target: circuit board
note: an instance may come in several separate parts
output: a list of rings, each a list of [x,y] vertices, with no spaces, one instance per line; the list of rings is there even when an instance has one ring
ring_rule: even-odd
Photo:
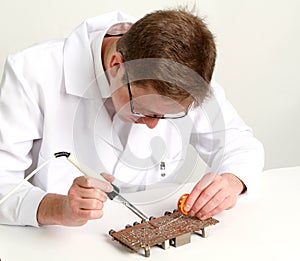
[[[212,218],[202,221],[195,217],[186,216],[176,211],[172,212],[166,212],[165,215],[157,218],[151,217],[150,220],[142,223],[135,222],[133,226],[127,225],[125,229],[118,231],[110,230],[109,234],[117,241],[129,248],[133,252],[137,252],[141,249],[144,249],[146,257],[150,255],[150,247],[157,245],[162,246],[165,250],[170,245],[177,247],[190,242],[190,235],[192,232],[201,231],[199,234],[205,237],[205,228],[209,226],[214,225],[220,221]]]

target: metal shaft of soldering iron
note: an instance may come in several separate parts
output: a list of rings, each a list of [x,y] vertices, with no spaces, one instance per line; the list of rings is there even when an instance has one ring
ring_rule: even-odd
[[[142,219],[142,220],[147,221],[148,219],[149,218],[138,209],[128,201],[119,194],[118,193],[117,197],[122,204],[123,204],[129,209]]]

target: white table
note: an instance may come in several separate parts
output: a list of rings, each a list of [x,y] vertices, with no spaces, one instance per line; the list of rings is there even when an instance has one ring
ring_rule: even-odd
[[[131,253],[127,248],[112,240],[108,233],[109,229],[119,230],[124,228],[126,224],[136,221],[136,217],[128,210],[117,203],[108,201],[105,207],[105,215],[101,220],[91,221],[83,227],[70,228],[55,226],[38,229],[29,227],[0,226],[0,255],[1,261],[15,261],[28,260],[32,261],[67,260],[77,261],[82,260],[96,261],[107,260],[190,260],[194,259],[203,260],[300,260],[300,167],[264,171],[261,180],[261,187],[255,196],[241,197],[235,208],[216,216],[220,223],[210,228],[210,234],[206,239],[192,234],[191,243],[177,248],[171,247],[167,251],[155,246],[151,248],[150,258],[143,257],[143,253]],[[141,210],[150,215],[159,216],[163,215],[164,211],[174,209],[178,197],[184,192],[189,192],[190,184],[161,200],[138,205]],[[139,199],[148,195],[139,194]],[[155,194],[157,195],[163,190],[158,189]]]

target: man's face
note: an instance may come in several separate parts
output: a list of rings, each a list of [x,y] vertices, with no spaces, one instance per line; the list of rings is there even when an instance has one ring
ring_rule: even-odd
[[[180,102],[174,100],[168,97],[160,95],[150,84],[144,87],[138,86],[132,83],[122,86],[124,74],[128,83],[128,75],[124,63],[123,55],[119,52],[115,52],[110,57],[108,66],[109,70],[106,71],[108,77],[109,77],[112,94],[112,99],[116,112],[121,120],[132,123],[141,124],[145,124],[151,129],[155,127],[162,116],[175,115],[186,115],[191,102],[190,99]],[[142,116],[140,115],[146,115],[149,117]]]
[[[132,102],[134,106],[134,111],[146,115],[151,115],[162,116],[166,114],[175,114],[187,111],[189,105],[187,102],[179,103],[175,101],[170,98],[163,96],[157,93],[155,89],[151,87],[143,88],[132,85],[131,84]],[[140,124],[146,124],[150,128],[154,128],[158,124],[159,118],[154,118],[137,116],[131,113],[130,101],[128,89],[126,86],[119,88],[112,94],[112,100],[117,113],[121,120],[128,122]]]

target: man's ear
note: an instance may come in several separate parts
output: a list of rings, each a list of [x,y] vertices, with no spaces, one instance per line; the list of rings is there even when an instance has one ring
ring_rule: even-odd
[[[117,53],[113,53],[110,59],[109,64],[109,69],[111,77],[115,78],[116,77],[119,70],[121,66],[124,62],[123,58],[120,53],[116,52]]]

